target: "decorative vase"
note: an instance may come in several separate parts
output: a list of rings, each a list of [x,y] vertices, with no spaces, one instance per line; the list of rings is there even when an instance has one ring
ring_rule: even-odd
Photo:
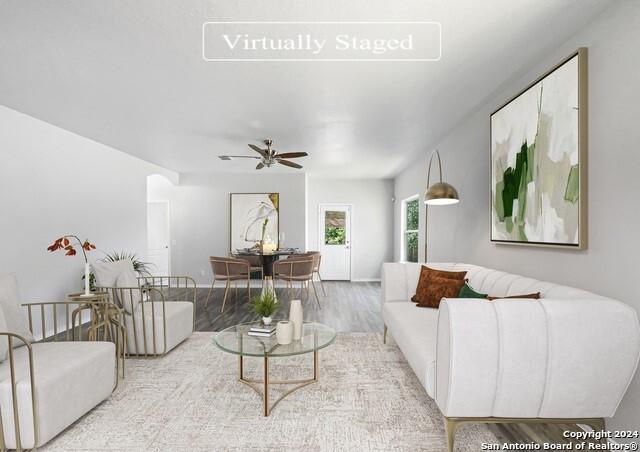
[[[272,319],[269,315],[269,317],[262,317],[262,321],[265,326],[271,325]]]
[[[83,295],[87,297],[92,295],[90,288],[90,265],[87,261],[85,264],[85,268],[84,289],[84,293]]]
[[[278,344],[283,345],[287,345],[291,343],[293,338],[293,323],[290,321],[278,321],[276,329],[276,335]]]
[[[303,310],[301,300],[292,300],[290,308],[289,319],[293,324],[293,340],[300,340],[302,336],[303,322]]]

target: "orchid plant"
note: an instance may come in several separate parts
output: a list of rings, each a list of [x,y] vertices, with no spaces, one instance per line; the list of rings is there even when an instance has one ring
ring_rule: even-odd
[[[72,240],[77,242],[81,249],[86,263],[88,263],[87,252],[91,251],[96,249],[96,246],[88,241],[89,240],[81,241],[78,236],[74,235],[66,235],[62,237],[55,240],[47,249],[50,252],[54,252],[61,249],[66,251],[65,256],[75,256],[77,252],[73,244],[72,245]]]
[[[90,277],[90,267],[86,253],[97,248],[85,238],[85,241],[81,241],[77,235],[66,235],[57,239],[47,248],[49,252],[54,252],[58,250],[62,250],[66,251],[65,256],[74,256],[78,253],[71,241],[76,241],[82,250],[85,262],[85,271],[84,282],[85,290],[83,296],[87,297],[91,296]]]

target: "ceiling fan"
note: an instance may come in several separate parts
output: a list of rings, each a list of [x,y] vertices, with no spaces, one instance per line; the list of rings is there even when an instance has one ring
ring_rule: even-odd
[[[304,168],[301,165],[285,159],[290,159],[308,156],[307,152],[292,152],[280,153],[272,148],[273,141],[269,139],[263,141],[267,147],[266,149],[262,149],[252,144],[247,144],[250,148],[259,154],[259,156],[222,155],[218,156],[221,160],[231,160],[237,158],[259,159],[260,163],[256,166],[256,170],[259,170],[265,167],[270,167],[277,163],[290,167],[298,169]]]

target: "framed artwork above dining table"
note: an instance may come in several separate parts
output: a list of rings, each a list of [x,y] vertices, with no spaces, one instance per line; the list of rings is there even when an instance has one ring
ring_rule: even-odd
[[[266,240],[276,244],[277,249],[279,234],[279,193],[230,193],[230,252],[234,253],[238,250],[249,249],[259,246],[262,240]]]

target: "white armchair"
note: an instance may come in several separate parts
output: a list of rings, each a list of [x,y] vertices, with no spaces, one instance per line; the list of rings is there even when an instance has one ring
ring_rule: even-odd
[[[50,302],[29,304],[29,315],[27,320],[19,303],[17,285],[14,275],[0,275],[0,411],[1,415],[0,434],[0,450],[15,449],[19,451],[42,446],[98,404],[110,396],[117,383],[115,345],[110,342],[76,342],[60,341],[72,327],[70,313],[80,303],[70,302]],[[40,329],[39,342],[34,342],[34,327]],[[53,330],[46,328],[46,319],[50,320]],[[32,314],[35,307],[36,319]],[[64,321],[61,314],[66,314]]]
[[[114,262],[93,264],[96,281],[97,290],[108,292],[112,301],[123,309],[126,334],[126,348],[128,356],[161,357],[189,337],[195,329],[195,308],[197,287],[193,278],[182,276],[137,276],[130,261],[123,260]]]

